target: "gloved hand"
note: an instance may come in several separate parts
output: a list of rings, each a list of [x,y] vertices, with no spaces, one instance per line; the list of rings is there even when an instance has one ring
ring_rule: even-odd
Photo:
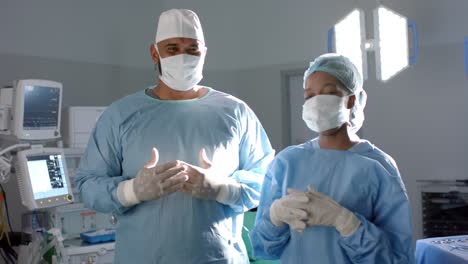
[[[296,231],[301,232],[305,229],[306,226],[307,214],[306,210],[308,206],[309,199],[304,192],[301,192],[297,190],[288,189],[288,195],[274,201],[270,208],[270,219],[273,224],[280,227],[287,224]]]
[[[161,165],[157,165],[159,158],[159,154],[157,149],[153,147],[152,154],[152,159],[144,165],[135,178],[119,183],[117,191],[117,195],[119,200],[124,206],[128,207],[144,201],[155,200],[179,190],[188,179],[188,178],[180,161],[171,161]]]
[[[241,184],[235,180],[224,177],[217,176],[211,168],[212,164],[207,156],[204,148],[202,148],[199,153],[200,163],[202,167],[195,166],[187,163],[183,163],[186,168],[185,171],[189,177],[188,181],[183,184],[182,191],[191,195],[197,198],[212,200],[215,200],[221,203],[228,204],[235,203],[240,196]]]
[[[308,205],[306,210],[308,214],[307,226],[334,226],[342,236],[348,236],[355,232],[361,223],[354,213],[343,207],[329,197],[317,191],[310,186],[308,186],[308,192],[305,193],[309,199]]]

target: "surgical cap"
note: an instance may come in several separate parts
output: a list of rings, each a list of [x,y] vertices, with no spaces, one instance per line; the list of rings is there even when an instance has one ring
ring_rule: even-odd
[[[310,63],[309,67],[304,74],[304,89],[305,87],[305,81],[309,76],[318,71],[327,73],[333,76],[343,84],[345,89],[351,94],[356,96],[355,104],[351,111],[351,115],[350,119],[351,129],[353,133],[357,132],[362,126],[365,118],[364,115],[364,110],[367,99],[367,95],[363,88],[363,82],[362,77],[357,68],[347,57],[338,54],[328,53],[320,56]]]
[[[159,18],[159,20],[155,39],[155,43],[159,42],[166,39],[179,37],[196,39],[205,44],[204,36],[200,21],[196,13],[190,10],[184,9],[172,9],[162,13]]]

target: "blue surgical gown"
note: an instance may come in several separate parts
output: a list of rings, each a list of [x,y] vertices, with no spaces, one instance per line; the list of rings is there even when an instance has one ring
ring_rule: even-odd
[[[410,206],[405,188],[395,163],[391,157],[366,140],[362,140],[347,151],[320,149],[317,138],[303,144],[289,147],[278,154],[270,166],[266,175],[256,219],[255,226],[250,234],[254,255],[261,259],[280,259],[282,263],[318,263],[322,264],[333,263],[414,263]],[[273,225],[270,220],[269,210],[273,201],[286,195],[288,187],[306,191],[309,184],[318,191],[330,197],[344,207],[355,213],[361,222],[359,228],[349,237],[340,236],[334,227],[322,226],[307,227],[303,233],[296,232],[287,225],[280,227]]]
[[[158,100],[147,95],[141,91],[123,98],[109,106],[99,119],[92,134],[76,175],[76,185],[86,206],[101,212],[111,212],[117,215],[118,223],[116,235],[115,263],[184,263],[248,263],[247,253],[241,236],[244,212],[259,205],[261,187],[268,164],[272,161],[274,153],[267,136],[259,121],[251,109],[239,99],[207,87],[210,91],[204,96],[198,99],[178,101]],[[159,164],[177,159],[199,166],[199,150],[204,147],[213,164],[212,169],[217,171],[219,177],[230,177],[241,183],[241,196],[234,204],[227,205],[214,201],[195,198],[188,194],[177,192],[157,200],[144,202],[129,208],[123,207],[118,200],[116,190],[120,182],[134,177],[142,166],[150,159],[152,146],[159,150],[160,157]]]

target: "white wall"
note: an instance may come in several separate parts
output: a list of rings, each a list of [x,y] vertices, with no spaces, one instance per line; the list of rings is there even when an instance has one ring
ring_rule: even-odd
[[[154,37],[156,19],[161,10],[184,7],[193,9],[199,14],[204,28],[208,50],[204,83],[214,88],[234,94],[244,100],[253,108],[265,127],[275,148],[279,150],[285,147],[288,128],[282,116],[285,110],[282,73],[293,70],[304,70],[308,60],[326,51],[326,34],[329,27],[337,20],[346,15],[347,11],[358,6],[368,12],[376,6],[376,0],[334,0],[320,1],[300,0],[284,1],[280,0],[198,1],[179,0],[153,1],[140,1],[132,5],[126,1],[72,1],[44,0],[40,1],[0,0],[0,84],[16,78],[31,77],[47,78],[63,81],[65,85],[64,105],[88,105],[107,104],[119,97],[138,90],[154,82],[155,78],[152,64],[147,50]],[[464,14],[468,7],[468,2],[464,0],[437,1],[433,0],[391,0],[380,2],[407,16],[416,22],[420,38],[420,58],[416,64],[385,84],[375,81],[373,70],[369,72],[370,79],[364,84],[369,96],[363,135],[394,157],[398,163],[413,206],[417,238],[421,235],[419,198],[415,179],[444,179],[465,178],[468,170],[467,112],[468,84],[463,65],[463,37],[468,34],[468,17]]]
[[[106,0],[102,1],[82,0],[78,1],[68,0],[43,0],[39,1],[29,0],[0,0],[0,31],[1,35],[0,48],[0,53],[5,53],[68,60],[76,62],[84,62],[113,65],[121,65],[133,67],[146,68],[152,63],[148,55],[149,45],[153,42],[157,18],[161,10],[158,1],[139,1],[137,5],[125,0]]]
[[[460,37],[468,35],[466,10],[468,10],[468,1],[464,0],[448,0],[444,1],[432,0],[413,0],[408,4],[411,6],[409,16],[414,20],[418,22],[418,28],[421,33],[420,37],[421,41],[420,45],[425,46],[435,46],[452,44],[460,42]]]
[[[396,159],[405,182],[412,202],[415,230],[418,237],[422,234],[421,226],[420,195],[417,188],[416,179],[436,179],[443,180],[466,179],[468,170],[468,141],[466,137],[468,130],[467,118],[468,114],[467,100],[468,96],[468,82],[464,73],[463,56],[463,47],[459,44],[445,45],[422,48],[419,62],[386,84],[371,81],[367,83],[369,98],[366,114],[367,119],[363,131],[365,136],[380,146]]]

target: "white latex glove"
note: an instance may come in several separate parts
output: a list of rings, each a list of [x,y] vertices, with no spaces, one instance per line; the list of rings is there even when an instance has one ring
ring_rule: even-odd
[[[352,212],[338,204],[338,203],[329,197],[317,191],[310,186],[308,186],[308,192],[305,193],[309,199],[307,210],[308,215],[307,226],[334,226],[342,236],[349,236],[355,232],[361,223],[359,219]]]
[[[306,226],[307,214],[306,210],[308,206],[309,199],[305,193],[297,190],[292,189],[288,189],[288,195],[274,201],[270,208],[270,219],[273,224],[280,227],[287,224],[296,231],[301,232],[305,229]]]
[[[191,195],[197,198],[212,200],[215,200],[221,203],[227,204],[231,204],[236,202],[240,196],[241,184],[235,180],[225,177],[221,177],[214,175],[214,171],[210,169],[212,165],[211,161],[208,159],[204,148],[201,148],[199,155],[200,163],[202,167],[195,166],[187,163],[183,163],[186,168],[185,171],[189,177],[188,181],[183,184],[182,191]]]
[[[159,158],[159,154],[157,149],[153,147],[151,160],[146,163],[134,179],[124,181],[118,184],[117,195],[119,200],[124,206],[128,207],[139,203],[143,201],[155,200],[179,190],[188,179],[187,175],[184,172],[184,168],[180,161],[171,161],[161,165],[157,165]]]

